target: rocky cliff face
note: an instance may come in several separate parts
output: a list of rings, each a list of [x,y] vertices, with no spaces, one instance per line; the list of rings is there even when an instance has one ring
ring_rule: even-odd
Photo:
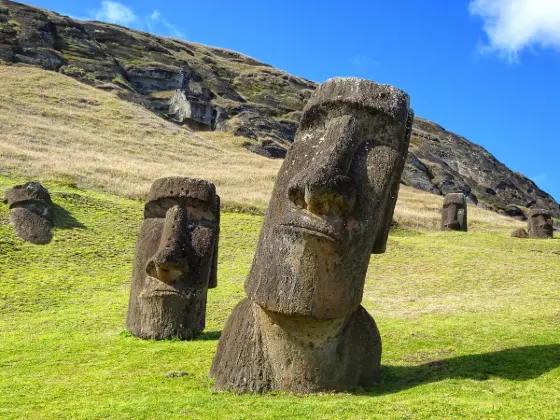
[[[303,107],[317,83],[290,75],[247,56],[231,51],[149,34],[106,23],[77,21],[45,10],[3,0],[0,4],[0,60],[39,66],[47,70],[56,71],[102,89],[115,90],[122,98],[140,103],[160,115],[198,131],[223,130],[247,138],[246,148],[270,158],[282,158],[294,137]],[[527,178],[511,171],[484,149],[426,120],[416,118],[407,162],[402,180],[405,184],[437,194],[459,191],[465,192],[471,201],[479,205],[512,214],[516,213],[515,208],[536,206],[550,209],[556,217],[560,217],[560,205]]]

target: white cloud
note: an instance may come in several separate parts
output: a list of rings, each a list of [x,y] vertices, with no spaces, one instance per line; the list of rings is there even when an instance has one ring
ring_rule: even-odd
[[[165,19],[160,12],[156,8],[150,16],[147,22],[148,29],[152,32],[155,31],[152,29],[158,25],[163,25],[169,32],[173,36],[177,38],[184,38],[184,33],[180,30],[179,30],[177,26],[170,23]]]
[[[165,36],[172,36],[178,38],[185,38],[185,33],[180,30],[178,26],[171,23],[163,16],[159,10],[155,10],[150,14],[140,19],[131,8],[117,1],[102,1],[100,7],[95,10],[90,10],[87,18],[70,16],[79,20],[95,20],[122,25],[138,29]]]
[[[131,9],[124,5],[118,2],[112,1],[103,1],[101,4],[101,9],[97,10],[94,15],[95,20],[97,20],[116,24],[125,25],[129,25],[138,21],[138,18]]]
[[[481,53],[495,52],[502,58],[512,62],[517,61],[519,52],[526,48],[538,47],[560,49],[560,0],[472,0],[469,4],[469,10],[471,14],[481,17],[484,21],[483,28],[488,37],[488,44],[480,46]]]
[[[547,175],[546,173],[542,173],[537,175],[531,177],[531,178],[535,184],[540,185],[545,185],[547,181]]]
[[[352,58],[352,62],[353,66],[357,69],[376,68],[380,66],[380,63],[367,56],[363,55],[357,55]]]

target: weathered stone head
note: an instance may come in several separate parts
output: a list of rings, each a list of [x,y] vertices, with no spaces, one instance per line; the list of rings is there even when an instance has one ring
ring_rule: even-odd
[[[552,216],[549,211],[544,209],[532,209],[529,215],[528,222],[528,233],[530,238],[539,239],[546,239],[553,238],[553,230],[554,232]]]
[[[50,195],[46,189],[38,182],[29,182],[25,184],[16,186],[6,191],[3,202],[8,204],[10,211],[9,219],[14,226],[19,237],[28,242],[35,244],[48,244],[52,239],[52,227],[53,223],[52,212],[52,203]]]
[[[316,90],[306,106],[294,143],[280,170],[261,232],[253,264],[245,285],[248,298],[238,304],[228,320],[221,336],[210,374],[216,378],[215,388],[242,391],[263,392],[278,390],[307,393],[328,390],[342,390],[370,384],[380,374],[381,340],[375,321],[360,304],[369,260],[372,253],[384,252],[408,147],[413,116],[407,95],[399,89],[365,80],[336,78],[326,82]]]
[[[409,95],[394,87],[356,78],[335,78],[324,83],[314,94],[306,106],[295,140],[278,175],[261,233],[252,267],[245,286],[248,297],[265,309],[287,315],[309,316],[317,318],[335,318],[347,315],[356,310],[361,301],[365,276],[371,253],[384,252],[409,140],[413,115],[409,107]]]
[[[217,267],[219,224],[219,198],[216,194],[214,184],[203,180],[178,177],[158,179],[153,183],[145,205],[144,220],[137,240],[126,326],[134,335],[144,338],[163,339],[177,337],[184,339],[192,338],[204,330],[207,295],[207,289],[217,287]]]
[[[443,204],[441,223],[441,231],[451,230],[467,232],[467,207],[466,196],[462,193],[450,193],[445,196]]]

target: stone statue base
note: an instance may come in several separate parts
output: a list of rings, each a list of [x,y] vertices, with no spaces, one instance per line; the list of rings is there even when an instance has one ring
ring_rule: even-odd
[[[234,309],[222,333],[210,372],[210,377],[216,377],[215,389],[229,389],[239,392],[251,392],[288,391],[300,393],[345,390],[369,385],[379,377],[381,354],[381,338],[374,320],[362,306],[348,317],[329,320],[320,320],[308,317],[286,317],[280,314],[266,311],[248,299],[244,299]]]

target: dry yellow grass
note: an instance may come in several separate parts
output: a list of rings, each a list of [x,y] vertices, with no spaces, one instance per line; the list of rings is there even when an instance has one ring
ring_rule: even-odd
[[[399,193],[399,198],[395,210],[394,218],[401,224],[419,230],[425,230],[429,231],[440,230],[441,210],[443,203],[443,197],[427,193],[408,187],[401,185]],[[509,232],[521,227],[526,228],[526,223],[507,217],[502,216],[496,213],[479,208],[473,205],[468,205],[468,223],[469,231],[480,232]]]
[[[243,139],[212,132],[207,139],[156,116],[142,107],[119,99],[116,94],[99,90],[80,83],[69,77],[31,67],[0,65],[0,79],[2,83],[0,94],[0,155],[2,168],[27,176],[70,180],[80,185],[106,190],[129,197],[138,198],[144,196],[154,179],[165,176],[180,175],[208,179],[215,183],[226,204],[242,203],[246,206],[265,207],[281,162],[270,160],[248,152],[240,146]]]
[[[226,207],[233,208],[254,209],[261,212],[266,208],[281,161],[267,159],[251,153],[240,147],[245,139],[222,133],[195,133],[158,117],[140,106],[122,100],[114,93],[102,91],[80,83],[69,77],[31,67],[0,64],[0,79],[3,85],[0,94],[0,168],[27,177],[62,180],[132,198],[143,198],[154,179],[165,176],[180,175],[207,179],[215,183]],[[425,230],[434,230],[438,228],[442,198],[403,186],[394,216],[403,225]],[[469,216],[469,225],[472,230],[497,231],[511,230],[524,224],[471,206]]]

